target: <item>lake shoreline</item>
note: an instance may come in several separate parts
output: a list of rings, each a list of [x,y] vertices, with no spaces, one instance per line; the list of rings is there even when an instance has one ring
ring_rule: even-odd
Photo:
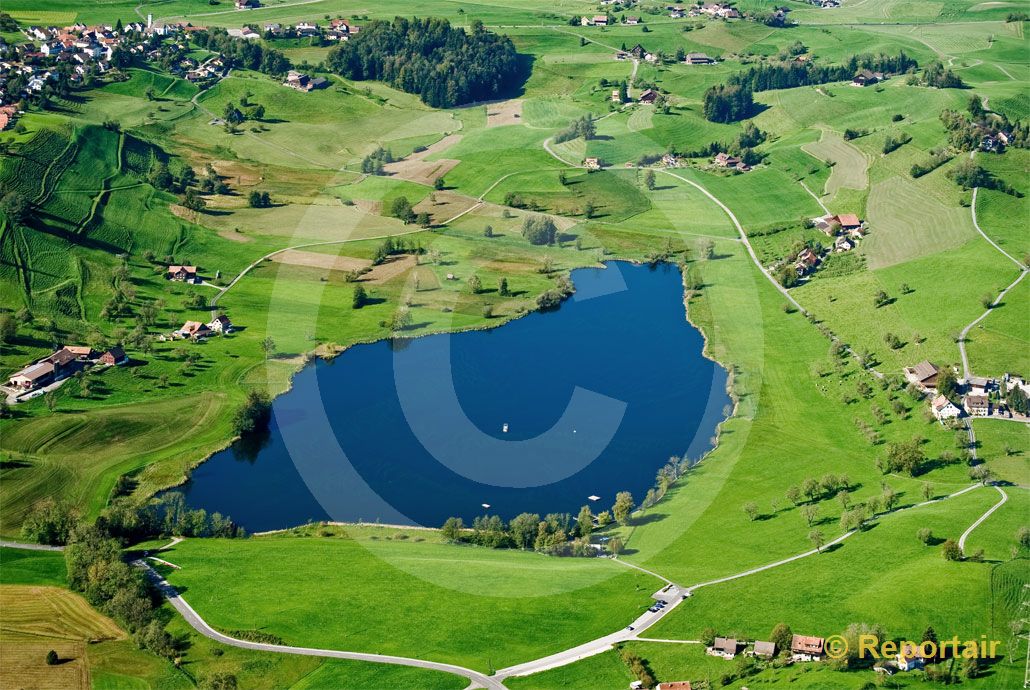
[[[680,296],[676,301],[683,310],[683,323],[688,324],[692,332],[696,332],[701,342],[697,353],[719,370],[726,376],[725,385],[721,387],[727,398],[727,404],[722,408],[723,412],[717,416],[717,420],[703,448],[694,449],[694,452],[700,452],[700,456],[693,464],[700,462],[719,446],[723,424],[734,416],[738,410],[739,400],[735,393],[732,372],[714,357],[712,351],[708,334],[693,320],[690,311],[690,302],[695,293],[686,289],[686,274],[682,267],[674,262],[661,262],[657,265],[646,262],[615,258],[596,266],[573,269],[570,273],[581,270],[617,267],[619,263],[638,268],[649,267],[652,271],[657,266],[661,266],[665,270],[675,270],[679,276],[675,283],[680,291]],[[298,358],[302,363],[290,375],[288,383],[276,397],[294,390],[297,374],[314,361],[320,359],[326,362],[334,361],[337,356],[351,350],[357,345],[370,345],[381,344],[387,341],[417,341],[432,335],[442,335],[457,334],[492,330],[514,322],[524,316],[528,316],[535,313],[543,313],[538,309],[531,309],[517,314],[513,314],[495,323],[483,323],[465,327],[440,331],[432,331],[408,337],[380,338],[354,342],[344,347],[340,347],[331,343],[323,344]],[[283,532],[305,525],[304,521],[291,521],[279,524],[282,526],[271,526],[255,531],[255,534],[261,534]],[[311,518],[316,522],[324,522],[357,525],[372,525],[377,523],[363,518],[337,520],[317,520],[317,507]],[[412,524],[396,524],[395,527],[401,529],[437,529],[437,527],[426,527],[425,517],[420,518],[412,518]],[[210,454],[204,459],[197,462],[193,469],[240,441],[240,437],[236,437],[220,450]],[[162,490],[169,491],[177,487],[188,486],[193,479],[193,472],[172,488]],[[703,421],[703,412],[699,410],[696,418],[698,422],[697,432],[702,431],[700,425]],[[233,509],[223,508],[219,511],[234,518]],[[685,366],[689,366],[689,360],[677,357]],[[715,420],[709,410],[708,415],[710,420],[706,423],[710,424]],[[606,489],[601,489],[592,493],[605,493]],[[666,306],[662,309],[668,309],[669,305],[667,300],[663,300]],[[289,490],[284,493],[289,502]],[[214,505],[207,505],[208,509],[216,509]],[[565,298],[561,304],[564,305],[569,301]],[[488,494],[492,491],[488,489],[483,493]],[[700,437],[695,435],[695,442]],[[596,321],[597,317],[595,313],[593,317]],[[620,323],[618,319],[612,323]],[[668,425],[670,429],[677,427]],[[692,350],[697,346],[691,345]],[[654,465],[659,466],[657,460]],[[247,522],[247,518],[240,521]],[[679,455],[680,451],[673,454]],[[360,513],[360,507],[356,509]]]

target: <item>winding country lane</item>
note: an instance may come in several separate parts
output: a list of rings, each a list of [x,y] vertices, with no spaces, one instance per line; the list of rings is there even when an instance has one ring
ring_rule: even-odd
[[[994,513],[1000,507],[1008,501],[1008,495],[999,485],[993,485],[1002,497],[995,505],[990,508],[967,529],[961,536],[958,542],[960,550],[964,553],[966,540],[972,532]]]
[[[673,583],[665,577],[636,565],[615,559],[620,564],[642,571],[667,583],[660,591],[669,603],[657,612],[646,611],[624,629],[548,656],[499,670],[491,676],[460,666],[405,657],[261,643],[236,639],[215,630],[183,599],[179,592],[148,564],[141,560],[133,561],[133,565],[142,569],[169,602],[198,633],[225,645],[258,651],[354,660],[416,667],[459,675],[470,680],[470,688],[477,687],[493,690],[505,690],[504,679],[515,676],[524,676],[567,665],[604,652],[621,642],[650,639],[640,636],[691,596],[698,589],[746,577],[820,553],[822,549],[813,549],[775,562],[684,588]],[[967,493],[984,486],[977,483],[942,497],[893,510],[875,517],[880,517],[941,502]],[[974,522],[961,537],[960,544],[1008,499],[1002,488],[995,486],[1003,498]],[[58,551],[62,548],[0,540],[0,546],[36,550]],[[827,543],[824,548],[840,543],[858,531],[852,530]],[[174,540],[160,551],[178,542]],[[660,642],[678,642],[661,638]]]
[[[148,577],[192,628],[204,636],[223,644],[249,650],[362,661],[407,666],[432,670],[463,676],[469,680],[473,687],[487,688],[489,690],[503,690],[504,686],[499,680],[476,671],[455,665],[395,656],[314,648],[297,647],[240,640],[221,633],[209,626],[181,596],[176,588],[169,583],[147,563],[137,560],[132,565],[142,568]]]
[[[964,378],[969,379],[973,374],[969,362],[966,347],[966,337],[969,331],[986,318],[997,305],[1001,303],[1006,294],[1020,282],[1027,274],[1030,269],[1003,249],[982,230],[978,223],[976,208],[977,199],[979,188],[973,188],[971,207],[972,221],[975,228],[980,235],[998,251],[1018,266],[1020,270],[1018,277],[1009,285],[999,293],[997,297],[981,315],[963,329],[959,334],[958,343],[963,369]]]

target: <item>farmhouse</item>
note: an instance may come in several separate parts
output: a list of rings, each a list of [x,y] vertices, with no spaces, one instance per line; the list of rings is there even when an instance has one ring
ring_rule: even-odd
[[[873,72],[867,69],[862,69],[857,72],[853,78],[851,85],[861,87],[875,84],[884,79],[884,74],[881,72]]]
[[[223,314],[216,317],[206,325],[212,331],[220,334],[231,333],[235,328],[228,317]]]
[[[197,340],[210,336],[212,331],[207,325],[201,322],[193,321],[187,321],[184,325],[172,334],[179,337]]]
[[[646,104],[653,104],[656,100],[659,94],[655,90],[648,89],[643,91],[638,98],[638,102]]]
[[[584,159],[583,163],[586,168],[594,170],[601,169],[602,164],[600,159],[595,157],[589,157]]]
[[[905,367],[904,374],[908,381],[924,389],[928,389],[935,388],[939,371],[937,367],[928,361],[925,360],[912,367]]]
[[[622,103],[622,98],[621,98],[619,89],[613,89],[612,91],[611,98],[612,102],[618,103]]]
[[[736,639],[716,637],[712,646],[707,648],[707,654],[713,656],[719,656],[726,659],[731,659],[736,656],[742,646]]]
[[[776,653],[776,646],[774,642],[764,641],[755,641],[754,645],[753,654],[755,656],[770,659],[774,657]]]
[[[853,242],[846,237],[840,236],[842,237],[837,237],[834,243],[834,251],[838,253],[849,251],[854,248]]]
[[[184,266],[174,265],[168,267],[166,271],[167,277],[172,280],[183,282],[195,283],[198,279],[196,266]]]
[[[94,358],[95,352],[91,347],[85,346],[65,346],[61,349],[66,351],[76,358],[76,360],[82,362],[88,361]]]
[[[235,0],[235,9],[240,10],[251,9],[260,7],[260,3],[259,0]]]
[[[982,396],[987,394],[989,390],[993,387],[994,383],[991,379],[984,377],[970,377],[965,380],[964,384],[968,393],[974,395],[978,395]]]
[[[919,647],[910,644],[904,644],[897,657],[897,666],[900,671],[910,671],[924,668],[925,662]]]
[[[740,158],[721,152],[714,157],[713,161],[717,166],[727,168],[738,166],[741,162]]]
[[[309,92],[315,89],[323,88],[328,85],[328,80],[322,77],[313,79],[307,75],[297,71],[289,71],[286,79],[283,83],[283,85],[302,92]]]
[[[47,384],[53,381],[55,377],[55,369],[54,365],[48,362],[40,362],[29,366],[13,374],[9,379],[9,385],[14,388],[24,391],[30,391]]]
[[[129,358],[122,348],[118,346],[114,346],[103,353],[98,359],[99,362],[110,366],[119,366],[129,363]]]
[[[955,405],[944,395],[938,395],[933,400],[931,404],[932,411],[936,419],[943,422],[945,419],[956,418],[961,415],[961,410]]]
[[[685,58],[684,63],[691,65],[703,65],[715,63],[715,60],[703,53],[698,53],[688,53]]]
[[[791,646],[792,660],[797,661],[817,661],[821,659],[823,654],[824,639],[819,637],[798,635],[794,634],[792,638]]]
[[[639,17],[633,16],[627,16],[625,20],[625,25],[639,25]]]
[[[30,391],[66,377],[79,369],[93,357],[94,353],[91,348],[83,346],[67,346],[59,349],[32,364],[13,374],[9,379],[10,386],[21,391]]]
[[[810,248],[806,247],[798,254],[795,265],[795,268],[799,277],[805,275],[819,263],[819,256]]]
[[[985,417],[990,415],[990,406],[989,397],[982,395],[967,395],[964,400],[964,406],[967,413],[972,416],[977,417]]]
[[[843,231],[853,237],[861,237],[862,223],[860,219],[854,214],[840,214],[833,217],[837,221]]]

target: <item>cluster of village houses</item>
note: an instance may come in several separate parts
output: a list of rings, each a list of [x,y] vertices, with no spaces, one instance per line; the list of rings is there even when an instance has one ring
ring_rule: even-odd
[[[22,31],[29,40],[12,48],[0,37],[0,130],[10,127],[21,113],[18,104],[23,97],[41,93],[48,84],[56,83],[63,75],[59,68],[66,63],[72,66],[67,78],[72,85],[81,84],[89,73],[102,74],[110,71],[115,50],[122,49],[151,61],[161,59],[168,50],[185,51],[187,35],[207,28],[190,24],[155,24],[149,16],[147,22],[131,22],[117,29],[109,25],[76,24],[64,27],[29,26]],[[277,37],[318,37],[331,41],[344,41],[361,29],[343,19],[333,19],[325,27],[313,22],[300,22],[291,26],[268,22],[260,27],[254,26],[226,30],[230,36],[241,40],[260,39],[265,33]],[[184,57],[168,69],[171,73],[195,83],[211,83],[228,74],[229,64],[223,55],[215,55],[203,60]],[[292,72],[283,84],[301,91],[309,91],[327,85],[326,80]],[[258,0],[236,0],[236,8],[241,10],[260,6]],[[149,39],[154,35],[173,38],[171,43],[153,47]],[[16,76],[25,76],[24,85],[10,90],[7,84]]]
[[[198,341],[217,334],[225,334],[233,331],[234,327],[230,319],[225,314],[217,315],[211,322],[187,321],[183,325],[166,336],[160,336],[158,340],[179,339]],[[167,266],[165,275],[169,280],[194,284],[199,284],[203,282],[196,266],[176,265]]]
[[[42,92],[48,84],[56,83],[62,76],[62,66],[67,64],[72,66],[67,78],[72,85],[81,84],[89,73],[104,75],[112,68],[115,51],[121,49],[149,60],[158,60],[169,50],[186,50],[185,35],[200,28],[187,25],[155,25],[149,16],[147,23],[131,22],[117,29],[109,25],[92,25],[78,24],[62,27],[29,26],[22,31],[29,40],[12,48],[0,39],[0,93],[0,130],[10,127],[21,112],[16,104],[24,97]],[[200,81],[225,76],[227,67],[222,56],[214,56],[202,62],[184,57],[180,63],[172,66],[170,71],[191,81]],[[151,48],[150,39],[154,35],[174,38],[170,44]],[[17,76],[27,77],[21,89],[9,89],[8,84]],[[174,40],[178,35],[183,37],[178,43]]]
[[[329,41],[348,41],[351,36],[360,32],[360,27],[350,23],[344,19],[339,18],[330,20],[327,26],[321,26],[316,22],[302,21],[292,25],[285,25],[278,23],[270,22],[259,25],[251,25],[238,29],[229,29],[226,33],[235,38],[250,40],[260,39],[266,34],[276,38],[312,38],[316,37]],[[251,9],[260,6],[256,0],[238,0],[236,4],[237,9]]]
[[[770,641],[756,641],[748,648],[747,644],[736,639],[716,637],[712,645],[706,648],[706,654],[731,660],[741,653],[759,658],[772,659],[780,651],[775,643]],[[826,654],[824,638],[819,637],[793,634],[791,639],[789,659],[794,662],[810,662],[823,660]],[[896,670],[907,671],[923,668],[925,664],[924,658],[918,647],[907,643],[902,645],[895,660],[881,667],[889,673]]]
[[[866,231],[865,223],[854,214],[828,214],[821,217],[811,219],[811,224],[834,242],[824,253],[840,253],[850,251],[864,235]],[[802,277],[813,271],[821,262],[823,257],[810,247],[806,247],[796,256],[794,266],[798,276]]]
[[[129,363],[129,358],[121,347],[117,346],[101,351],[95,350],[87,346],[63,346],[47,356],[32,363],[9,377],[7,389],[16,398],[33,393],[54,383],[59,382],[90,366],[96,365],[119,366]],[[218,314],[209,322],[187,321],[180,327],[166,336],[159,336],[159,340],[170,340],[185,339],[197,341],[213,336],[233,332],[234,326],[229,318],[223,314]],[[166,278],[173,281],[197,284],[202,282],[196,266],[173,265],[166,268]]]
[[[739,19],[746,16],[735,7],[726,3],[706,3],[698,5],[667,5],[665,9],[671,19],[677,19],[701,17],[705,16],[716,19]],[[580,25],[585,26],[608,26],[617,22],[611,14],[598,14],[593,16],[580,16]],[[626,25],[636,25],[642,23],[641,17],[625,15],[621,21]],[[774,10],[773,15],[774,19],[783,21],[790,8],[780,7]],[[601,0],[601,6],[613,6],[621,4],[620,0]],[[837,0],[827,0],[827,2],[837,2]]]
[[[708,655],[731,660],[740,654],[768,660],[775,658],[780,651],[775,643],[770,641],[756,641],[752,644],[732,638],[715,637],[712,645],[705,648]],[[794,634],[791,640],[788,658],[793,662],[808,662],[821,661],[826,657],[825,638]],[[906,643],[902,645],[896,658],[876,666],[877,672],[892,674],[898,671],[910,671],[925,668],[925,659],[918,646]],[[661,682],[654,690],[692,690],[690,681]],[[642,684],[637,680],[630,684],[631,690],[642,690]]]
[[[141,34],[147,28],[139,23],[131,23],[118,33],[109,26],[91,26],[77,24],[61,28],[32,26],[22,31],[30,41],[11,48],[0,37],[0,53],[4,56],[0,63],[0,103],[4,106],[0,124],[0,130],[14,123],[19,111],[14,104],[30,94],[42,92],[48,83],[58,79],[57,66],[65,64],[73,65],[68,79],[74,84],[81,83],[91,69],[102,74],[109,70],[114,50],[125,43],[130,34]],[[8,88],[8,83],[19,75],[27,78],[17,93]]]
[[[992,400],[992,393],[996,393],[998,397],[1004,397],[1017,386],[1025,394],[1030,398],[1030,384],[1022,376],[1006,373],[999,379],[972,376],[957,381],[963,392],[959,405],[937,390],[937,382],[941,370],[931,362],[925,360],[915,365],[904,369],[906,379],[925,393],[931,395],[931,410],[935,418],[944,424],[947,420],[965,417],[987,417],[1016,418],[1022,416],[1003,405],[993,405]]]

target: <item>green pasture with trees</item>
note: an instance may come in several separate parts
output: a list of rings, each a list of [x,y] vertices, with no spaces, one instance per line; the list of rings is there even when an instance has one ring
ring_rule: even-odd
[[[63,345],[124,348],[129,365],[86,368],[52,391],[0,408],[0,536],[67,547],[64,553],[0,549],[0,593],[15,604],[17,631],[4,620],[0,651],[47,675],[43,612],[21,588],[38,588],[79,602],[56,615],[84,651],[74,659],[98,688],[465,687],[459,676],[401,667],[237,649],[204,638],[155,595],[129,559],[186,536],[159,556],[181,568],[158,566],[210,625],[225,632],[297,645],[410,656],[491,671],[563,650],[623,628],[646,608],[662,582],[631,563],[685,587],[743,573],[814,550],[810,556],[700,589],[646,635],[675,642],[633,641],[566,666],[506,681],[511,688],[622,688],[630,682],[692,681],[698,687],[862,688],[881,681],[867,666],[725,660],[705,655],[702,642],[714,635],[766,640],[776,629],[823,636],[877,629],[887,637],[988,635],[1001,641],[1000,661],[940,664],[883,680],[898,687],[1014,686],[1026,666],[1024,589],[1027,582],[1030,431],[1017,420],[985,419],[942,425],[901,371],[925,359],[942,368],[941,390],[961,403],[959,333],[986,312],[964,339],[969,366],[975,376],[1030,375],[1027,280],[1014,284],[1030,261],[1026,231],[1028,118],[1025,2],[846,0],[837,9],[792,2],[782,18],[771,0],[737,2],[741,19],[671,18],[663,2],[611,9],[609,26],[583,25],[599,8],[586,0],[497,4],[269,2],[243,13],[226,0],[171,0],[159,3],[8,0],[0,10],[0,34],[9,46],[27,42],[26,27],[154,20],[203,26],[158,58],[121,54],[114,68],[77,86],[62,78],[22,103],[24,112],[0,134],[0,372],[5,378]],[[533,311],[558,309],[574,291],[569,271],[615,259],[681,265],[685,316],[704,334],[706,353],[729,371],[732,400],[713,450],[698,464],[671,457],[648,492],[566,513],[449,521],[438,529],[309,525],[274,535],[248,537],[226,516],[190,510],[172,489],[213,453],[267,424],[270,402],[312,356],[336,357],[354,343],[502,325]],[[221,29],[334,20],[363,27],[347,41],[265,35],[244,43]],[[812,219],[853,213],[865,224],[853,247],[840,252]],[[171,337],[187,321],[207,322],[222,313],[240,329],[198,342]],[[175,64],[222,54],[229,75],[195,84]],[[290,68],[327,81],[308,93],[282,85]],[[169,265],[197,266],[198,284],[168,280]],[[83,645],[85,624],[115,631],[98,644]],[[796,263],[809,251],[819,263],[799,273]],[[1005,493],[1006,502],[958,542]],[[718,153],[740,158],[742,166],[717,164]]]

